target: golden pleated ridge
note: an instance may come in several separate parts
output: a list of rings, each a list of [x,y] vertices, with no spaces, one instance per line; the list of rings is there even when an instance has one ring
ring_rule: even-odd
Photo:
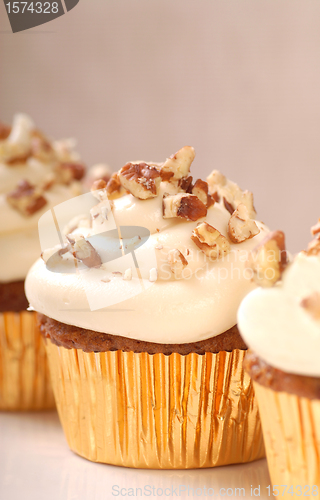
[[[92,461],[137,468],[172,469],[200,468],[252,461],[265,455],[260,421],[252,383],[242,366],[245,351],[221,352],[217,354],[208,353],[202,356],[193,353],[185,356],[177,354],[166,355],[115,351],[96,353],[85,353],[81,350],[59,347],[47,341],[47,349],[54,392],[61,422],[70,448],[78,454]]]
[[[287,485],[288,490],[292,485],[294,495],[300,496],[298,486],[302,486],[302,498],[305,493],[312,498],[317,498],[320,493],[320,400],[312,400],[284,392],[277,392],[254,382],[255,390],[259,404],[270,475],[273,485]],[[287,492],[282,495],[283,490],[281,487],[279,498],[292,500],[292,494]],[[318,495],[313,496],[311,491],[313,485],[318,485]],[[307,484],[311,489],[308,491],[304,488]]]
[[[55,404],[51,384],[47,358],[44,344],[36,322],[36,313],[23,311],[21,312],[10,312],[0,313],[0,410],[36,410],[54,408]]]

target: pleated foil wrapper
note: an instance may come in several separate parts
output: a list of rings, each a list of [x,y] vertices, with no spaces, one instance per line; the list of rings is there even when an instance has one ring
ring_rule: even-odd
[[[177,354],[170,355],[111,351],[99,353],[85,353],[81,350],[58,347],[48,340],[46,343],[54,392],[61,422],[70,448],[76,453],[92,461],[135,468],[174,469],[203,468],[252,461],[265,456],[260,420],[252,383],[242,366],[245,351],[221,352],[217,354],[208,353],[204,355],[191,354],[184,356]]]
[[[25,311],[20,312],[8,312],[0,313],[0,410],[9,410],[13,411],[26,410],[38,410],[54,408],[55,404],[51,383],[47,357],[43,340],[37,326],[36,313]]]
[[[279,494],[277,498],[286,499],[309,496],[313,498],[320,498],[320,399],[312,400],[284,392],[274,391],[255,382],[254,385],[260,410],[270,476],[273,484],[279,486]],[[285,492],[281,485],[286,485],[287,488]],[[290,493],[289,488],[293,487]]]

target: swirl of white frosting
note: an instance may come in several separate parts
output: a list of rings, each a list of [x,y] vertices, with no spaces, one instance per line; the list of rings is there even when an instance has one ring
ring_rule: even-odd
[[[320,303],[316,314],[312,314],[309,308],[304,306],[304,300],[313,297],[320,297],[320,258],[316,256],[309,256],[302,251],[283,273],[282,281],[272,288],[259,288],[253,291],[245,297],[240,306],[238,313],[238,325],[245,342],[265,361],[272,366],[289,373],[319,377],[320,373],[319,355],[320,351]]]
[[[32,139],[32,134],[35,129],[34,124],[28,116],[19,113],[14,119],[12,128],[8,138],[0,142],[0,282],[4,283],[25,279],[28,270],[41,253],[38,231],[38,220],[48,209],[81,193],[80,183],[76,181],[68,185],[55,184],[45,192],[46,205],[32,215],[24,216],[7,202],[7,194],[14,190],[21,180],[25,180],[36,186],[44,182],[53,171],[56,161],[47,161],[30,156],[20,162],[11,163],[7,160],[10,155],[23,154],[29,151]],[[55,156],[62,161],[79,161],[79,157],[73,150],[73,141],[62,141],[52,142],[51,146],[55,152]]]
[[[70,267],[73,263],[73,257],[68,252],[62,257],[64,274],[50,271],[43,260],[39,259],[29,271],[26,281],[26,293],[31,306],[37,311],[63,323],[101,332],[157,343],[186,343],[199,341],[221,334],[236,324],[236,312],[241,301],[255,286],[246,274],[245,267],[248,252],[264,238],[268,229],[258,221],[259,234],[239,244],[230,243],[230,252],[223,258],[212,261],[201,251],[191,239],[192,231],[199,223],[176,218],[164,219],[162,209],[163,193],[176,193],[178,189],[168,182],[161,182],[159,195],[143,201],[129,194],[111,201],[112,213],[108,213],[108,220],[103,226],[99,217],[93,217],[91,228],[84,221],[90,219],[90,210],[84,211],[83,224],[72,233],[87,237],[115,227],[132,226],[141,226],[150,230],[150,238],[135,252],[139,264],[142,277],[148,281],[150,270],[143,270],[144,256],[154,253],[158,279],[145,289],[139,289],[139,277],[134,268],[129,269],[133,279],[126,279],[128,268],[133,265],[129,255],[103,264],[101,269],[83,269],[83,274],[70,271]],[[227,228],[230,214],[221,201],[210,207],[204,220],[228,239]],[[173,249],[179,250],[188,260],[184,275],[178,278],[173,275],[168,264],[168,253]],[[111,306],[91,308],[88,298],[92,291],[98,299],[105,297],[120,297]],[[91,215],[98,210],[109,210],[109,201],[103,201],[91,211]],[[97,238],[96,249],[101,256],[103,251]]]

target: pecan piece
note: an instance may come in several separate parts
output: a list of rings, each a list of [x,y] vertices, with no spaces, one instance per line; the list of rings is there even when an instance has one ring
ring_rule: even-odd
[[[167,257],[168,262],[172,273],[173,273],[176,278],[180,278],[184,269],[188,264],[187,260],[181,252],[177,249],[173,249],[168,252]]]
[[[184,191],[188,193],[191,193],[192,189],[192,180],[193,180],[192,176],[187,176],[189,177],[184,177],[179,180],[178,183],[179,187]]]
[[[318,292],[314,292],[309,296],[302,299],[300,303],[301,307],[302,307],[316,320],[320,320],[320,293]]]
[[[0,140],[4,140],[7,139],[10,134],[11,130],[11,127],[4,124],[0,122]]]
[[[253,279],[256,284],[265,287],[270,287],[279,281],[286,266],[288,261],[285,246],[285,236],[283,232],[279,231],[274,231],[266,236],[252,251],[248,260],[247,267],[253,271]]]
[[[121,185],[119,178],[119,176],[117,172],[114,172],[108,182],[106,187],[108,196],[110,197],[113,195],[121,194],[121,191],[124,190]]]
[[[75,258],[83,262],[83,264],[90,268],[96,267],[100,267],[102,263],[100,256],[91,243],[84,238],[80,238],[74,239],[67,237],[72,246],[72,253]]]
[[[204,205],[208,206],[208,183],[200,179],[198,179],[195,183],[192,189],[192,194],[196,195]],[[214,202],[214,200],[212,204],[211,202],[211,206]]]
[[[56,168],[56,173],[58,178],[58,182],[68,185],[75,180],[80,180],[84,177],[86,168],[83,164],[70,162],[64,162],[59,164]]]
[[[230,245],[226,237],[222,235],[219,231],[212,226],[205,222],[200,222],[192,232],[191,238],[194,243],[201,249],[203,253],[213,260],[219,259],[225,255],[230,251]]]
[[[178,180],[188,176],[190,169],[191,164],[195,157],[195,152],[194,148],[189,146],[185,146],[178,151],[173,155],[165,161],[160,170],[161,174],[162,180],[167,181],[174,180]]]
[[[240,243],[257,235],[260,231],[255,221],[250,219],[248,211],[245,205],[239,204],[237,209],[233,213],[229,220],[228,227],[228,235],[230,239],[233,243]]]
[[[7,194],[6,198],[9,204],[15,209],[19,211],[22,215],[27,216],[31,216],[46,205],[47,201],[43,195],[41,190],[37,188],[31,184],[26,180],[21,180],[18,184],[15,190],[8,194]]]
[[[179,193],[175,195],[163,195],[163,218],[170,218],[179,217],[184,218],[190,221],[196,221],[201,218],[206,216],[207,212],[206,206],[200,201],[198,197],[192,194],[184,193]]]
[[[318,234],[320,238],[320,218],[317,223],[316,225],[315,223],[315,225],[311,227],[311,234],[315,236]]]
[[[34,130],[32,133],[31,142],[31,156],[35,157],[41,161],[46,162],[54,160],[56,156],[53,148],[49,140],[38,130]]]
[[[156,197],[159,193],[159,191],[161,180],[160,172],[154,167],[142,162],[137,164],[128,163],[119,171],[118,178],[122,186],[138,199],[146,199]]]
[[[225,208],[232,214],[240,203],[244,204],[248,210],[250,218],[255,219],[256,217],[256,213],[253,202],[253,194],[248,191],[242,191],[240,187],[235,183],[227,179],[221,172],[215,170],[208,176],[207,180],[209,188],[209,193],[213,195],[216,199],[216,201],[223,199]]]
[[[306,251],[306,254],[309,256],[319,256],[320,254],[320,238],[314,238],[308,245],[308,247]]]

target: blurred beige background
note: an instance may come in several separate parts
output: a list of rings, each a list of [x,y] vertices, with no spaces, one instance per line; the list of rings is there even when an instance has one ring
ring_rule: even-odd
[[[320,4],[318,0],[81,0],[79,4],[66,15],[47,24],[22,33],[12,35],[2,2],[0,6],[0,42],[1,46],[0,101],[1,119],[10,122],[15,111],[28,112],[40,127],[54,137],[73,136],[78,139],[78,148],[87,164],[104,161],[117,170],[128,160],[139,159],[160,161],[184,145],[194,145],[197,153],[193,175],[204,176],[216,167],[244,187],[254,191],[259,217],[272,228],[285,229],[289,249],[294,252],[304,247],[309,239],[309,228],[320,216]]]

